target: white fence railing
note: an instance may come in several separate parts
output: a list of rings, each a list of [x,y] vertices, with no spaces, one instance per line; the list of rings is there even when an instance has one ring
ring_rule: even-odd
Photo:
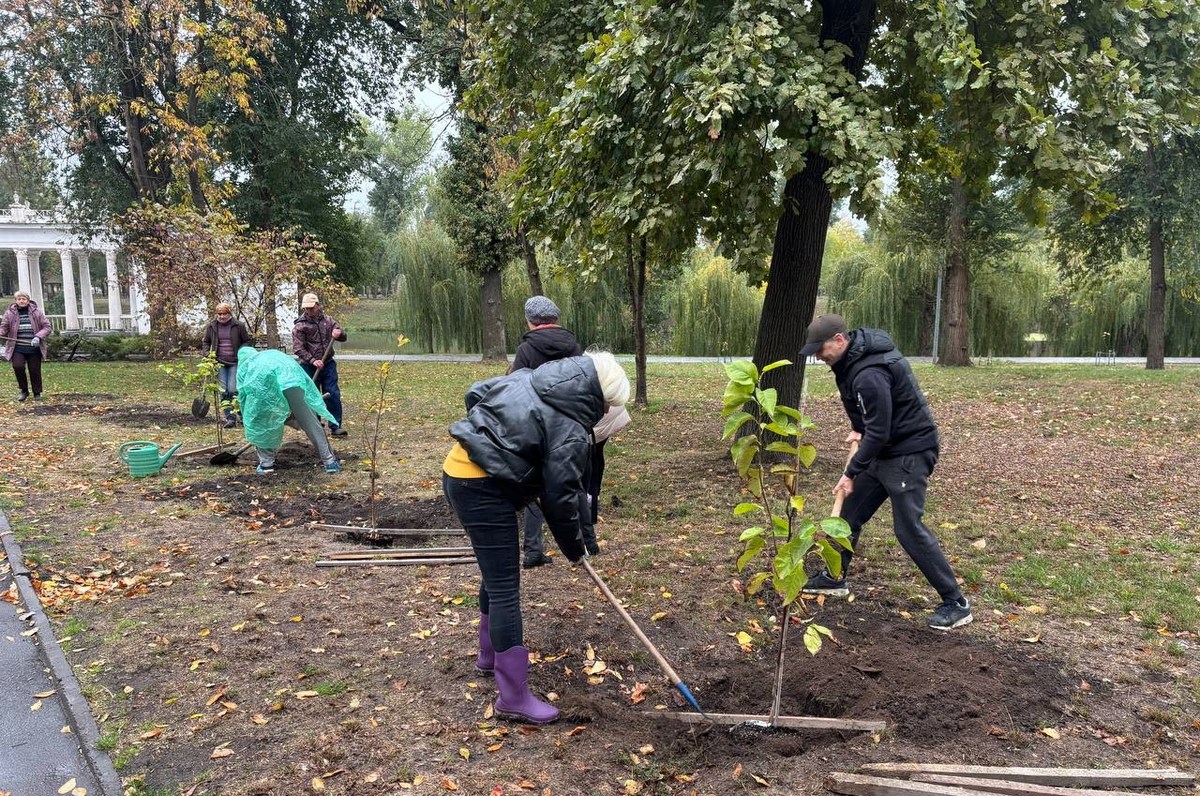
[[[114,332],[108,315],[81,315],[79,317],[79,325],[83,330],[98,332]],[[120,321],[120,326],[116,331],[133,334],[137,333],[136,323],[132,315],[122,314]],[[59,315],[47,314],[47,318],[50,322],[53,331],[61,332],[66,330],[66,315]]]

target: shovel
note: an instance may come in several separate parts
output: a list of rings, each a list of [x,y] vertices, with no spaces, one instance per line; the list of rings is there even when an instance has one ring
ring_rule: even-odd
[[[207,384],[207,378],[202,381],[199,395],[193,399],[191,406],[191,413],[194,418],[201,419],[207,417],[210,409],[210,403],[205,395]]]
[[[210,458],[209,463],[214,466],[219,466],[235,464],[243,453],[252,447],[253,443],[246,443],[234,451],[223,451],[219,452]]]
[[[707,717],[688,687],[681,679],[620,603],[585,557],[581,561],[583,567],[618,613],[639,640],[653,657],[669,680],[679,691],[686,700],[703,716]]]

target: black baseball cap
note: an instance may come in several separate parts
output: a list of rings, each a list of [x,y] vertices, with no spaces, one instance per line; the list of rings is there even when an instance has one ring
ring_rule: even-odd
[[[839,333],[845,335],[848,331],[844,318],[836,314],[827,314],[814,319],[807,328],[807,333],[805,345],[801,349],[799,354],[803,357],[811,356],[819,351],[824,343]]]

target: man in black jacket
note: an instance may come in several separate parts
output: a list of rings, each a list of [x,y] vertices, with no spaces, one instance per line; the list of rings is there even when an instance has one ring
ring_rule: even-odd
[[[853,431],[846,441],[859,441],[859,447],[833,491],[846,493],[842,516],[852,529],[851,544],[856,547],[863,526],[887,499],[891,498],[894,532],[899,542],[940,596],[942,603],[929,620],[930,627],[944,631],[971,623],[972,611],[934,534],[922,523],[927,485],[940,451],[938,432],[929,407],[909,365],[886,331],[862,328],[849,331],[840,315],[822,315],[809,325],[801,357],[815,356],[830,366]],[[849,593],[845,580],[852,554],[844,551],[842,578],[835,578],[826,570],[811,577],[802,591],[843,597]]]
[[[556,304],[545,296],[537,295],[526,300],[524,311],[528,327],[515,354],[509,373],[522,369],[535,369],[548,362],[581,355],[582,351],[573,332],[558,325],[561,313]],[[528,569],[553,563],[553,559],[545,554],[542,513],[537,502],[530,502],[526,508],[524,519],[523,546],[524,555],[523,568]]]

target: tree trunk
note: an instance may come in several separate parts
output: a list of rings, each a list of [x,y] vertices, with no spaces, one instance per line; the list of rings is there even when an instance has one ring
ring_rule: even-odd
[[[1146,368],[1156,370],[1165,369],[1165,300],[1166,292],[1165,269],[1165,250],[1161,204],[1162,188],[1158,172],[1154,147],[1150,145],[1145,154],[1145,173],[1150,196],[1150,206],[1148,230],[1150,257],[1150,281],[1146,325]]]
[[[796,359],[803,344],[806,327],[814,312],[823,255],[832,206],[832,198],[824,177],[830,165],[826,159],[810,152],[801,171],[789,177],[785,186],[782,211],[776,229],[770,268],[754,353],[754,362],[760,367],[782,358]],[[832,40],[849,47],[842,62],[856,80],[861,80],[868,46],[874,29],[876,0],[822,0],[822,41]],[[765,375],[762,386],[777,389],[780,404],[798,407],[804,370],[802,361],[799,368],[779,368]]]
[[[482,299],[482,361],[507,361],[506,343],[503,312],[502,289],[502,270],[498,268],[490,268],[483,272]]]
[[[530,295],[544,295],[535,247],[528,239],[525,225],[519,225],[516,230],[517,240],[525,261],[527,273],[530,285]]]
[[[754,360],[759,369],[779,359],[797,360],[807,326],[813,315],[833,198],[823,177],[829,165],[825,159],[809,153],[805,168],[787,181],[784,194],[784,208],[777,225],[767,287],[755,345]],[[778,392],[778,404],[795,407],[799,405],[804,364],[798,361],[800,368],[779,368],[763,376],[763,388],[774,387]]]
[[[966,252],[967,202],[962,177],[955,177],[951,184],[946,232],[947,236],[947,254],[942,328],[940,336],[942,352],[937,361],[938,365],[953,366],[971,366],[969,355],[969,271]]]
[[[935,286],[933,290],[922,291],[922,315],[921,324],[918,334],[918,342],[917,349],[914,353],[923,356],[936,356],[933,351],[934,329],[937,308],[936,275],[935,277]]]
[[[644,236],[639,238],[636,254],[632,235],[627,235],[626,242],[627,268],[627,277],[633,314],[635,349],[635,405],[642,407],[648,406],[648,397],[646,379],[646,344],[644,310],[644,304],[646,281],[647,244]]]

